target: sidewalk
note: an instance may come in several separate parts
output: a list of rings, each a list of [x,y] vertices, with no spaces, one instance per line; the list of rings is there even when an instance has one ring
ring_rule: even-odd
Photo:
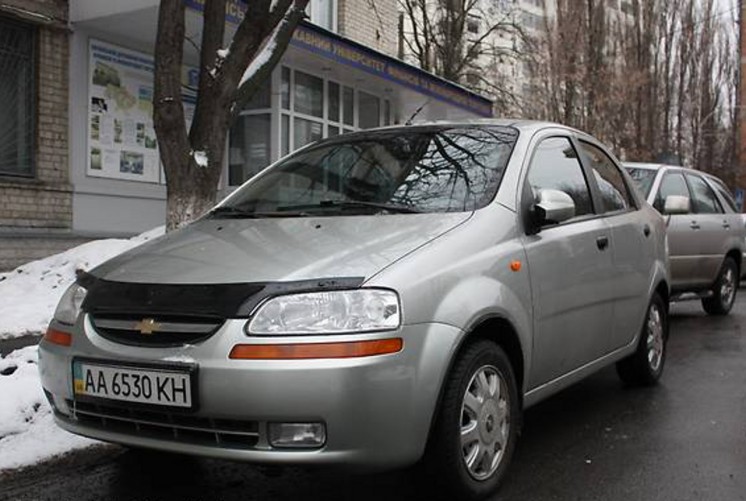
[[[0,339],[0,357],[3,357],[16,350],[31,345],[38,344],[42,336],[41,332],[36,334],[30,334],[15,338],[7,339],[4,340]]]

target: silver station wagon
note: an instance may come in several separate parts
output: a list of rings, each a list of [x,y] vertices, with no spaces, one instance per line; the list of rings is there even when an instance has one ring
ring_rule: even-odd
[[[200,220],[121,255],[81,276],[63,297],[40,347],[41,380],[60,427],[78,434],[124,445],[273,465],[339,465],[376,469],[420,464],[437,484],[459,499],[478,499],[494,492],[507,470],[517,441],[523,410],[599,369],[615,362],[622,380],[631,384],[653,384],[660,376],[665,362],[669,283],[664,219],[631,188],[631,182],[612,155],[591,136],[562,126],[535,122],[494,121],[398,127],[361,132],[321,141],[292,154],[251,179]]]
[[[626,163],[624,165],[645,197],[667,219],[671,274],[672,300],[683,298],[700,298],[704,310],[710,315],[726,315],[733,306],[740,281],[746,231],[743,220],[729,191],[721,180],[714,176],[698,171],[681,167],[656,164]]]

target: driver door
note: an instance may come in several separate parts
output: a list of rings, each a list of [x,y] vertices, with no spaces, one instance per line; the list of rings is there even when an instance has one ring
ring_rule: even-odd
[[[543,139],[535,148],[528,170],[523,194],[531,200],[524,200],[522,207],[533,204],[535,194],[542,189],[560,190],[570,195],[575,205],[575,216],[560,224],[543,227],[538,233],[522,237],[529,267],[533,309],[533,356],[530,387],[535,387],[549,382],[604,355],[611,340],[612,332],[608,325],[613,316],[613,287],[611,231],[604,219],[597,216],[585,172],[580,163],[576,149],[569,137],[555,136]]]

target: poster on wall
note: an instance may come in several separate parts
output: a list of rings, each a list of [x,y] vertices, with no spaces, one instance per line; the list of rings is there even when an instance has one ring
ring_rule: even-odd
[[[156,137],[153,124],[153,74],[154,62],[152,56],[96,40],[91,40],[89,49],[88,136],[88,163],[87,172],[89,176],[155,183],[162,180]],[[185,115],[193,115],[194,95],[184,95]],[[196,79],[196,71],[186,68],[184,77],[189,80]]]

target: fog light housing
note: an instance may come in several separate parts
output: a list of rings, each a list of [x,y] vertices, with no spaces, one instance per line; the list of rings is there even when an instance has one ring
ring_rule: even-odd
[[[326,432],[324,423],[269,423],[269,441],[271,446],[279,448],[317,448],[323,446],[326,440]]]

